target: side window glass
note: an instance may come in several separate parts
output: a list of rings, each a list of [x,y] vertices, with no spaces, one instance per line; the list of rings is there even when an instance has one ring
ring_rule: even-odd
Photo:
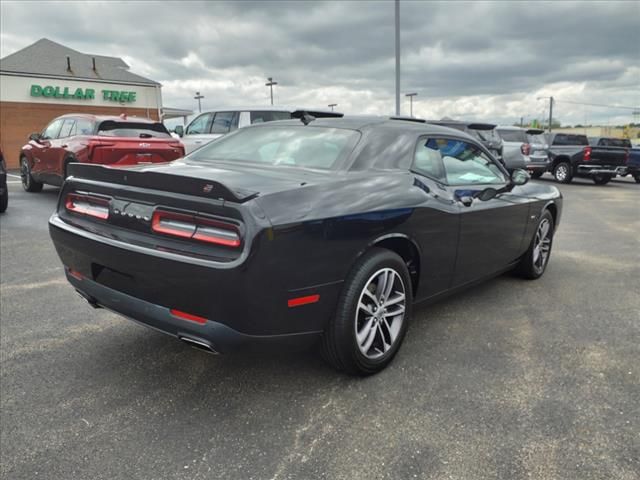
[[[59,119],[54,121],[46,127],[42,134],[43,139],[53,139],[57,138],[63,123],[63,119]]]
[[[71,136],[75,126],[75,119],[65,119],[61,129],[58,137],[61,138],[66,138]]]
[[[71,135],[92,135],[94,128],[93,124],[91,121],[84,119],[80,118],[76,120],[75,127]]]
[[[187,127],[186,134],[207,134],[210,132],[211,120],[214,114],[205,114],[198,117]]]
[[[414,157],[414,169],[419,173],[425,176],[441,182],[445,181],[444,167],[443,164],[441,154],[436,144],[432,143],[436,140],[421,138],[418,142]]]
[[[446,183],[453,186],[468,185],[499,184],[505,183],[506,179],[500,168],[477,146],[463,141],[450,139],[433,138],[426,141],[426,148],[439,152],[444,168]]]
[[[215,114],[211,131],[212,134],[224,134],[229,132],[231,128],[232,123],[234,116],[234,112],[219,112]]]

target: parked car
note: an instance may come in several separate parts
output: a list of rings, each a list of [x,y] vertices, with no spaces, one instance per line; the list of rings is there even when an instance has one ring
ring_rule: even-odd
[[[427,120],[426,123],[448,127],[463,131],[480,141],[494,157],[504,164],[503,153],[503,142],[496,130],[496,125],[487,123],[458,121],[450,119],[443,119],[441,120]]]
[[[519,169],[510,176],[479,142],[457,130],[413,122],[384,119],[305,119],[243,127],[179,160],[166,165],[115,168],[73,163],[50,221],[50,233],[70,283],[92,306],[108,308],[207,351],[222,352],[261,344],[277,346],[321,342],[325,358],[338,369],[357,374],[372,374],[387,365],[399,349],[410,321],[413,303],[438,299],[456,289],[513,269],[530,280],[544,275],[562,210],[562,197],[555,186],[527,183],[529,174]]]
[[[317,118],[342,117],[343,113],[314,109],[306,109],[298,107],[274,106],[266,107],[251,107],[229,108],[217,111],[207,111],[194,118],[185,129],[181,126],[176,127],[174,132],[181,137],[187,154],[213,140],[237,129],[256,124],[290,119],[305,112]]]
[[[511,171],[518,168],[525,169],[530,172],[533,178],[538,178],[544,174],[549,168],[548,145],[546,144],[543,130],[535,129],[528,129],[511,126],[499,126],[495,129],[502,140],[502,145],[503,161],[507,169]]]
[[[562,133],[551,133],[549,137],[549,154],[551,162],[551,170],[556,180],[561,183],[570,183],[574,177],[591,178],[597,185],[603,185],[607,183],[618,174],[622,175],[626,174],[626,165],[629,151],[621,148],[596,145],[591,145],[586,135]]]
[[[633,177],[636,183],[640,183],[640,147],[634,147],[629,150],[629,156],[627,162],[627,173]]]
[[[122,116],[103,116],[83,114],[68,114],[54,119],[42,132],[30,134],[28,143],[22,147],[20,155],[21,174],[23,187],[27,192],[37,192],[42,190],[43,184],[61,185],[67,175],[68,165],[73,162],[103,164],[112,166],[164,162],[171,161],[184,155],[184,148],[179,140],[173,139],[162,123],[142,118]]]
[[[8,206],[8,195],[7,176],[7,172],[6,163],[2,152],[0,149],[0,213],[5,212]]]

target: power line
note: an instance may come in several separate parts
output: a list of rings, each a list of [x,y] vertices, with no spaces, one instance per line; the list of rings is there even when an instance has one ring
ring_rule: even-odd
[[[564,103],[580,105],[587,106],[599,107],[619,109],[632,110],[638,110],[640,107],[622,106],[618,105],[596,104],[592,103],[580,102],[565,100],[559,100],[554,98],[554,102],[559,103]]]

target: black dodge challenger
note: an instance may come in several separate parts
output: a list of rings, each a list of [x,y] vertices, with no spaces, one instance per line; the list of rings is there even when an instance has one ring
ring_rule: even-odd
[[[406,333],[414,303],[432,300],[511,269],[532,280],[545,272],[562,209],[562,197],[554,186],[528,182],[528,174],[518,169],[510,176],[477,140],[458,130],[395,118],[368,118],[316,119],[306,116],[299,120],[276,122],[237,130],[177,161],[160,165],[119,168],[73,163],[50,222],[50,233],[71,285],[93,306],[106,308],[213,353],[264,345],[289,346],[319,342],[325,358],[336,368],[358,374],[371,374],[384,368],[397,352]]]

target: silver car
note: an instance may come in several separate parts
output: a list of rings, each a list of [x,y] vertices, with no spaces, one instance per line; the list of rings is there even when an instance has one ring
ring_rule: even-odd
[[[264,107],[227,108],[215,111],[209,111],[201,113],[190,122],[186,129],[181,126],[175,127],[175,133],[180,136],[187,154],[196,149],[230,132],[253,124],[290,119],[301,113],[307,113],[315,117],[343,117],[342,113],[318,109],[306,109],[298,107],[270,106]]]
[[[511,126],[498,126],[496,129],[503,142],[503,162],[509,171],[517,169],[524,169],[530,172],[533,178],[539,178],[549,167],[548,144],[544,135],[544,131],[539,129],[528,129]]]

